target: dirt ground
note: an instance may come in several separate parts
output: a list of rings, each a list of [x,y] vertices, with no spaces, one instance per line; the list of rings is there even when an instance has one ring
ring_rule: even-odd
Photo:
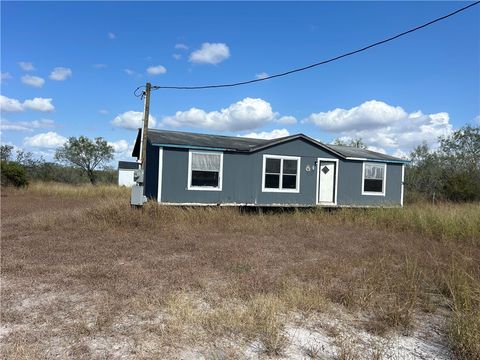
[[[153,206],[143,211],[130,209],[126,198],[110,200],[61,198],[6,189],[1,192],[1,317],[0,340],[4,359],[58,358],[87,359],[159,358],[196,359],[262,358],[266,357],[332,359],[380,358],[413,359],[446,359],[450,357],[445,325],[449,309],[432,274],[438,270],[439,262],[447,261],[451,250],[437,241],[419,241],[419,237],[409,232],[396,232],[337,221],[328,222],[328,215],[293,213],[268,214],[242,213],[229,209],[181,209]]]

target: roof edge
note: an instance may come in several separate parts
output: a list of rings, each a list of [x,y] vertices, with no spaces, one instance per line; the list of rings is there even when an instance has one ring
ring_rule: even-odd
[[[303,139],[328,151],[343,159],[347,158],[340,153],[331,148],[327,145],[308,136],[301,133],[298,134],[296,134],[281,138],[273,139],[273,140],[255,147],[251,149],[251,152],[258,151],[268,147],[274,146],[290,141],[298,139]]]

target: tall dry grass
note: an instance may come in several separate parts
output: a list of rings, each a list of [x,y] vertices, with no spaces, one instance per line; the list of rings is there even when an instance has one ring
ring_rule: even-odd
[[[130,192],[130,188],[122,187],[112,184],[99,184],[94,186],[90,184],[83,184],[75,185],[51,182],[33,182],[25,189],[17,190],[32,194],[44,196],[79,199],[84,198],[97,198],[101,199],[118,198],[128,198]]]
[[[127,188],[33,184],[24,194],[77,199],[84,198],[100,198],[93,205],[59,213],[35,212],[15,227],[28,222],[28,236],[42,236],[50,238],[59,233],[73,236],[74,240],[56,238],[55,242],[46,239],[35,253],[29,248],[21,252],[26,240],[11,245],[15,256],[8,257],[2,271],[20,275],[48,273],[50,263],[62,269],[62,283],[80,284],[88,289],[108,294],[101,302],[94,325],[80,326],[82,334],[109,331],[119,314],[140,309],[144,313],[157,315],[160,308],[167,322],[150,330],[163,339],[162,346],[174,343],[239,336],[248,342],[259,342],[267,355],[280,355],[288,344],[284,328],[296,313],[306,318],[327,311],[332,302],[352,312],[360,311],[367,318],[366,329],[376,333],[385,333],[393,329],[408,330],[414,328],[418,312],[432,312],[446,304],[451,309],[448,333],[455,355],[462,359],[480,359],[480,270],[478,260],[480,241],[480,204],[416,204],[400,209],[340,209],[329,211],[319,209],[266,211],[262,214],[235,208],[162,206],[150,201],[141,209],[130,208]],[[97,234],[98,240],[89,237]]]
[[[352,222],[368,226],[375,226],[381,228],[391,229],[397,231],[411,231],[419,235],[441,240],[465,241],[475,245],[480,245],[480,203],[441,203],[437,205],[433,205],[428,203],[416,203],[411,205],[408,205],[401,209],[396,208],[343,209],[333,216],[337,217],[348,223]]]
[[[451,314],[448,332],[456,356],[461,359],[480,359],[480,273],[478,259],[468,259],[468,254],[477,253],[480,242],[480,204],[416,204],[400,209],[379,208],[375,209],[340,209],[328,212],[321,209],[285,211],[276,211],[261,215],[254,212],[242,212],[234,208],[203,208],[167,207],[149,203],[141,210],[128,210],[123,202],[109,201],[88,212],[88,218],[107,226],[117,226],[152,227],[175,233],[189,227],[195,229],[207,223],[216,231],[234,232],[250,235],[264,236],[292,232],[299,236],[306,236],[318,230],[318,223],[352,225],[408,233],[418,237],[419,241],[428,238],[447,244],[452,253],[451,264],[438,264],[438,268],[424,270],[418,263],[423,256],[405,258],[401,267],[403,273],[391,274],[391,282],[385,286],[377,273],[389,270],[377,266],[369,271],[363,280],[365,287],[361,290],[343,289],[325,294],[315,296],[318,286],[305,291],[298,287],[288,287],[282,290],[279,298],[283,308],[309,313],[322,307],[327,297],[347,306],[373,307],[378,308],[370,325],[373,331],[382,333],[392,328],[408,329],[413,326],[416,310],[419,305],[431,310],[431,296],[422,294],[428,290],[419,288],[424,281],[435,283],[438,289],[447,288],[443,292],[450,304]],[[275,354],[284,346],[282,335],[278,330],[281,326],[267,327],[260,331],[269,335],[263,342],[268,353]],[[232,264],[238,272],[248,271],[249,264]],[[168,230],[162,224],[168,224]],[[386,258],[386,262],[394,260]]]

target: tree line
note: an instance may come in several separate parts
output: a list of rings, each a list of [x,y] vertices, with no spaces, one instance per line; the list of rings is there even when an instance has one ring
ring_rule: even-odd
[[[114,149],[101,137],[91,140],[84,136],[72,137],[62,146],[57,149],[54,156],[55,162],[46,161],[43,157],[36,157],[31,153],[20,149],[15,152],[12,145],[1,145],[0,151],[1,173],[1,186],[8,186],[23,187],[28,185],[30,181],[50,181],[77,184],[89,182],[94,185],[98,183],[116,183],[117,177],[116,170],[107,165],[113,158]]]

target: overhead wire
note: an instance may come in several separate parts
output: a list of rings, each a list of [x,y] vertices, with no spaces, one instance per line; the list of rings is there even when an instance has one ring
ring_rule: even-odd
[[[231,83],[217,84],[194,86],[174,86],[152,85],[152,90],[166,89],[181,90],[196,90],[233,87],[255,83],[265,81],[276,78],[282,77],[310,69],[345,58],[383,44],[390,42],[406,35],[427,27],[433,24],[446,19],[466,10],[474,6],[478,5],[480,1],[475,2],[470,4],[445,15],[413,28],[382,40],[363,47],[334,57],[305,66],[279,73],[260,78]],[[139,86],[134,90],[134,95],[138,97],[143,97],[143,89],[146,86]],[[142,89],[142,93],[138,91]]]

